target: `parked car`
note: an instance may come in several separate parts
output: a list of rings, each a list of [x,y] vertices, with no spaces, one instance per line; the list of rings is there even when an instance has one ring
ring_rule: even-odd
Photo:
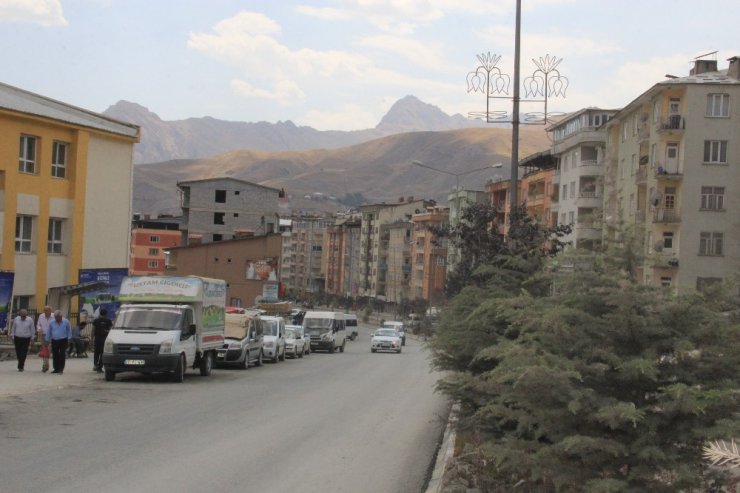
[[[386,321],[381,325],[385,328],[391,328],[396,329],[399,333],[400,338],[401,336],[402,345],[405,345],[406,339],[406,328],[404,323],[400,321]]]
[[[262,324],[264,341],[263,348],[263,356],[274,363],[285,360],[285,323],[282,317],[272,316],[266,316],[262,315],[260,318]]]
[[[285,332],[285,352],[287,356],[291,356],[293,358],[302,358],[305,351],[305,340],[302,335],[302,331],[300,326],[286,325]]]
[[[242,313],[225,313],[225,339],[223,347],[217,350],[216,361],[216,366],[238,366],[246,370],[250,365],[261,366],[263,361],[263,335],[262,324],[256,312],[246,312]]]
[[[304,327],[300,325],[291,325],[294,329],[300,333],[301,337],[304,341],[304,355],[309,355],[311,351],[310,348],[310,336],[306,332]]]
[[[402,353],[402,340],[398,331],[393,328],[383,328],[381,327],[374,332],[371,341],[371,352],[374,353],[378,351],[393,351],[398,353]]]
[[[347,339],[354,340],[358,337],[358,322],[356,314],[345,314],[345,323],[347,335]]]

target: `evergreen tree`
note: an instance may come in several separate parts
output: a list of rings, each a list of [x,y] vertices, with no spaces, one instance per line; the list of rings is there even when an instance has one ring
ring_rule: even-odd
[[[475,272],[487,271],[488,283],[467,285],[445,311],[433,349],[436,368],[453,371],[438,386],[461,404],[460,428],[468,443],[476,446],[470,452],[477,487],[484,491],[569,492],[665,492],[688,491],[708,484],[711,474],[702,461],[702,447],[708,439],[740,437],[739,419],[740,340],[737,289],[705,297],[700,294],[678,296],[634,283],[633,257],[594,259],[589,269],[568,274],[541,270],[543,253],[535,244],[541,233],[524,229],[514,231],[533,242],[513,243]],[[557,279],[558,290],[547,289]]]

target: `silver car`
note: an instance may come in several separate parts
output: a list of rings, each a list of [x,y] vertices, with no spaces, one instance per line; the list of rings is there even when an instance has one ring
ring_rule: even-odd
[[[285,332],[285,355],[294,358],[302,358],[305,353],[306,342],[302,335],[302,328],[299,326],[286,325]]]

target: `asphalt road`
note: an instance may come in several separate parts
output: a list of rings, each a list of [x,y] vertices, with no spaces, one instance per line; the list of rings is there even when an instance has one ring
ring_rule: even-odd
[[[448,405],[443,397],[432,391],[437,375],[429,371],[428,357],[418,342],[409,338],[402,354],[370,354],[368,333],[364,329],[358,341],[348,342],[346,353],[315,353],[301,359],[244,370],[215,370],[209,378],[189,371],[183,384],[172,383],[166,378],[119,374],[115,382],[103,382],[102,377],[89,386],[66,388],[0,398],[0,490],[20,492],[140,491],[215,492],[248,491],[281,492],[422,492],[445,423]]]

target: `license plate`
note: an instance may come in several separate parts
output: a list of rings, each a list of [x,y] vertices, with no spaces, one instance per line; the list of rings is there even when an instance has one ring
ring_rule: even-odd
[[[125,365],[144,365],[145,363],[145,361],[144,360],[132,359],[127,359],[123,361]]]

